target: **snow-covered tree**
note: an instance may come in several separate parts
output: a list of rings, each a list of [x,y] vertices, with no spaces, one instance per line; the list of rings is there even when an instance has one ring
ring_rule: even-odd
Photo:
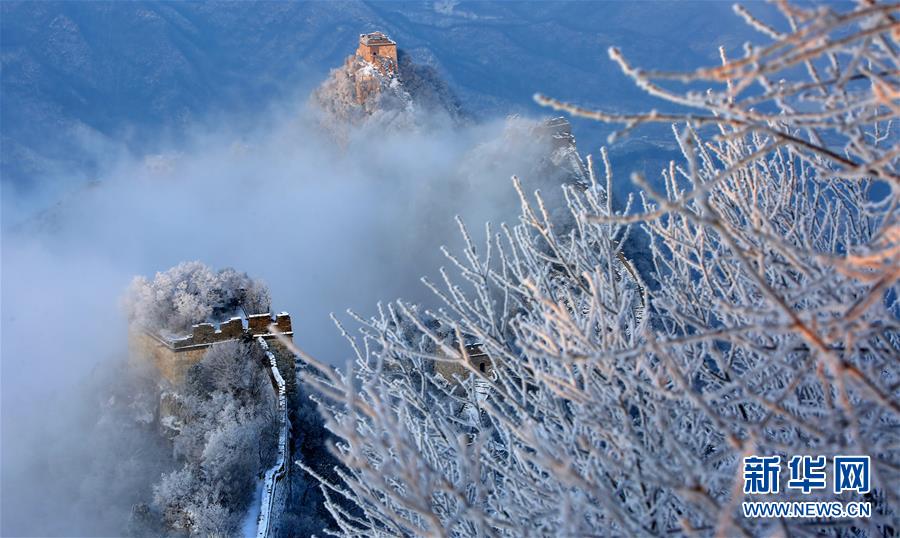
[[[194,536],[233,536],[251,501],[259,477],[274,459],[278,434],[275,416],[275,398],[263,364],[262,350],[254,343],[231,341],[213,345],[201,361],[189,370],[181,401],[181,417],[185,423],[173,440],[173,452],[182,467],[164,475],[154,488],[154,504],[170,529],[187,532]]]
[[[851,11],[837,12],[829,5],[808,9],[778,4],[787,21],[782,31],[737,8],[740,16],[773,40],[769,47],[746,46],[744,56],[686,74],[634,69],[615,48],[610,55],[643,90],[694,112],[622,115],[584,109],[539,96],[538,101],[573,114],[624,125],[627,131],[649,122],[671,122],[685,158],[661,171],[666,192],[657,192],[639,175],[640,196],[619,209],[610,203],[611,169],[604,151],[602,172],[591,167],[589,188],[565,188],[574,227],[561,234],[540,197],[520,192],[523,213],[517,226],[486,227],[486,242],[478,248],[463,226],[467,247],[459,257],[447,253],[458,277],[443,271],[444,284],[427,282],[444,305],[431,313],[401,301],[384,307],[374,319],[358,319],[360,335],[347,334],[357,356],[349,371],[335,370],[298,351],[319,372],[311,377],[330,428],[340,439],[334,449],[343,466],[336,481],[322,480],[329,507],[344,536],[561,536],[698,534],[728,536],[763,534],[893,535],[898,529],[900,482],[900,333],[900,224],[898,220],[900,147],[893,123],[900,116],[899,5],[861,2]],[[875,507],[871,518],[835,521],[747,519],[741,516],[743,456],[871,455],[872,491],[863,498]],[[648,233],[653,274],[642,276],[620,249],[636,225]],[[435,363],[454,362],[467,375],[449,381],[435,372]],[[492,365],[484,373],[469,360],[473,341]],[[767,500],[810,500],[783,486]]]
[[[136,277],[133,281],[126,300],[126,304],[130,320],[149,329],[164,331],[177,334],[189,331],[192,324],[208,321],[219,321],[232,315],[240,308],[249,314],[270,312],[270,298],[267,285],[233,269],[224,269],[216,272],[199,261],[182,263],[164,272],[158,272],[152,281],[142,277]]]

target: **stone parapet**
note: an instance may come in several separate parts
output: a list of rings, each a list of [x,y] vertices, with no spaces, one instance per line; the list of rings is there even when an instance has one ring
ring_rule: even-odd
[[[293,334],[291,318],[288,313],[283,312],[273,317],[271,313],[257,314],[248,316],[246,329],[242,318],[234,317],[220,324],[218,328],[209,323],[196,324],[192,328],[191,334],[177,338],[168,338],[143,328],[133,326],[130,338],[132,350],[151,359],[163,377],[173,383],[180,383],[184,378],[189,368],[200,361],[209,347],[217,343],[241,339],[245,337],[261,337],[266,340],[274,340],[279,333],[291,339]],[[285,363],[285,371],[290,367]],[[289,387],[293,389],[292,379]]]

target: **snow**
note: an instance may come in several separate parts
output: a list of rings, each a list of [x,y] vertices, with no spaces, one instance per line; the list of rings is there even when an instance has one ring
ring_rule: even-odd
[[[177,417],[169,415],[160,418],[160,424],[165,428],[176,432],[180,432],[183,427],[183,423]]]
[[[258,520],[259,518],[263,493],[264,483],[264,479],[258,479],[254,494],[254,499],[247,511],[241,524],[241,536],[245,538],[255,538],[257,531]]]
[[[275,501],[277,484],[285,474],[285,465],[288,437],[287,405],[286,398],[286,388],[285,383],[278,369],[275,357],[271,352],[263,337],[258,337],[257,342],[265,352],[269,361],[271,374],[278,388],[278,402],[280,427],[277,459],[273,467],[266,471],[262,487],[257,523],[257,529],[256,534],[257,538],[266,538],[270,532],[273,507]]]

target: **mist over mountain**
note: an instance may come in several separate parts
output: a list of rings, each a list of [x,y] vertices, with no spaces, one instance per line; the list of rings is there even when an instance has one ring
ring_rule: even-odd
[[[188,259],[249,272],[269,285],[273,309],[293,312],[299,342],[329,363],[340,364],[347,359],[345,342],[327,315],[351,308],[365,313],[398,295],[430,303],[430,292],[417,280],[426,273],[435,278],[444,259],[438,247],[458,248],[461,236],[452,219],[460,214],[478,236],[485,220],[510,221],[519,207],[509,177],[518,173],[529,191],[541,189],[558,195],[561,183],[583,181],[583,168],[566,124],[554,126],[534,119],[512,118],[463,125],[427,120],[421,129],[391,129],[367,138],[365,129],[356,132],[346,147],[335,144],[305,100],[277,103],[250,125],[220,121],[214,129],[194,129],[181,140],[165,143],[160,152],[143,156],[114,155],[103,165],[111,171],[3,230],[3,465],[4,533],[24,535],[119,535],[132,524],[153,536],[163,519],[176,529],[213,528],[217,512],[232,530],[250,504],[243,496],[256,488],[237,483],[240,499],[229,493],[226,505],[202,505],[206,489],[195,457],[190,468],[161,483],[158,477],[175,465],[165,449],[134,452],[144,435],[155,439],[165,391],[149,389],[143,398],[128,401],[130,379],[119,373],[128,354],[119,302],[133,275],[150,276]],[[193,284],[170,293],[147,292],[145,323],[183,330],[222,311],[226,317],[242,293],[189,293]],[[139,465],[143,457],[153,457],[155,463],[119,481],[119,489],[103,489],[103,482],[128,471],[112,453],[129,452],[128,464]],[[185,506],[204,506],[205,522],[194,527],[180,516]],[[107,434],[112,427],[93,427],[111,420],[127,422],[119,435]],[[255,284],[228,276],[229,286],[249,291]],[[88,517],[89,507],[103,505],[109,513],[102,519]],[[104,397],[113,387],[121,394],[114,401]],[[66,450],[70,443],[91,447],[87,450]],[[163,484],[161,496],[152,497],[154,484]],[[70,499],[70,491],[81,491],[78,503]],[[97,432],[92,445],[82,439]],[[259,461],[244,470],[251,476]],[[159,323],[176,315],[178,323]],[[113,496],[123,487],[132,493]],[[66,464],[65,475],[55,469]],[[297,525],[312,524],[301,517]]]
[[[648,101],[606,57],[606,47],[617,43],[636,62],[650,66],[686,67],[714,59],[714,42],[734,51],[744,40],[758,37],[743,27],[720,32],[715,21],[734,18],[727,3],[695,2],[653,4],[642,2],[563,3],[373,2],[284,3],[8,2],[0,5],[3,98],[0,102],[3,189],[9,193],[25,192],[47,205],[61,191],[101,175],[111,156],[155,153],[169,141],[184,140],[191,128],[227,116],[230,124],[251,121],[274,100],[303,97],[352,51],[358,33],[381,29],[398,41],[416,64],[433,68],[456,93],[466,109],[482,118],[539,112],[530,99],[535,90],[588,105],[631,108]],[[581,134],[582,121],[574,124],[586,150],[595,150],[605,134],[595,126]],[[20,215],[5,196],[4,222]]]
[[[145,437],[157,440],[145,407],[159,404],[152,380],[140,373],[121,373],[127,350],[121,298],[134,275],[151,276],[190,259],[252,275],[271,292],[271,309],[291,311],[297,342],[325,362],[341,366],[352,354],[327,315],[350,308],[367,315],[398,296],[430,308],[436,300],[419,277],[441,278],[442,246],[458,250],[463,244],[453,218],[459,215],[477,241],[484,237],[487,220],[495,226],[517,219],[520,204],[509,177],[518,176],[528,197],[540,190],[556,219],[566,217],[561,185],[585,185],[585,154],[595,153],[610,130],[594,124],[553,120],[531,100],[536,91],[608,110],[643,109],[649,100],[607,58],[605,47],[617,43],[636,64],[676,69],[714,62],[719,43],[732,52],[753,35],[740,24],[721,30],[714,21],[735,17],[725,3],[633,3],[327,2],[289,3],[19,2],[0,2],[0,167],[2,194],[2,310],[3,534],[26,535],[118,535],[132,507],[147,500],[154,478],[174,469],[168,447],[138,442]],[[657,169],[676,149],[669,131],[650,128],[616,145],[614,201],[629,193],[628,172]],[[361,34],[381,29],[399,45],[395,78],[353,58]],[[147,304],[164,304],[166,310],[195,313],[217,304],[186,305],[153,297]],[[360,95],[358,83],[363,75],[374,81],[375,95]],[[186,315],[177,321],[180,330],[205,320]],[[329,123],[342,126],[342,143],[323,122],[323,111]],[[103,457],[122,453],[124,466],[108,465]],[[134,407],[123,386],[140,386]],[[103,517],[92,517],[93,506],[105,507]]]
[[[343,65],[332,70],[328,77],[313,93],[310,99],[312,106],[318,111],[322,127],[333,134],[338,143],[347,144],[351,132],[363,128],[367,133],[387,132],[395,130],[432,129],[442,124],[460,126],[470,117],[453,91],[433,67],[416,63],[408,54],[382,33],[360,35],[360,45],[357,51],[346,58]],[[367,45],[369,40],[380,44]]]

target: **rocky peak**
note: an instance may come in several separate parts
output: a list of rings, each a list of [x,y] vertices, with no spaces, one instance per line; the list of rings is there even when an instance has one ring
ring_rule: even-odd
[[[439,120],[449,120],[454,123],[461,123],[465,116],[457,98],[434,68],[417,64],[383,32],[360,34],[358,49],[347,58],[342,66],[333,70],[328,79],[312,94],[311,103],[322,113],[321,119],[324,126],[337,134],[345,133],[347,126],[373,124],[381,128],[414,128]]]

